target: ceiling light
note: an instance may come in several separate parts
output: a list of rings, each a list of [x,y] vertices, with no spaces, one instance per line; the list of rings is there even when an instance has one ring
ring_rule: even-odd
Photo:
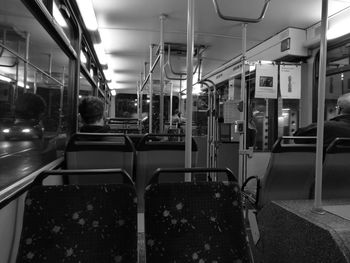
[[[54,18],[61,27],[68,27],[67,23],[66,22],[58,8],[55,2],[53,0],[53,16]]]
[[[111,81],[112,79],[112,73],[110,69],[107,69],[103,70],[105,77],[107,81]]]
[[[10,78],[0,75],[0,80],[7,82],[11,82],[12,80]]]
[[[334,24],[330,24],[329,28],[327,32],[327,39],[329,40],[337,38],[349,33],[350,33],[349,22],[350,24],[350,18],[344,18]]]
[[[115,81],[114,83],[112,80],[112,82],[108,84],[110,90],[117,89],[117,85]]]
[[[81,50],[80,55],[80,59],[83,64],[86,64],[87,62],[87,60],[85,55]]]
[[[199,95],[201,92],[201,85],[200,84],[196,84],[193,86],[192,93],[194,95]]]
[[[94,31],[98,29],[98,24],[96,18],[96,17],[93,6],[92,0],[76,0],[77,3],[85,25],[88,30]]]
[[[116,96],[116,92],[117,93],[115,89],[112,89],[111,91],[111,95],[114,96]]]
[[[100,64],[104,65],[107,64],[107,59],[104,48],[102,44],[94,44],[94,47],[99,60]]]
[[[24,88],[24,83],[20,81],[18,81],[17,84],[18,86]],[[29,85],[26,85],[26,89],[30,89]]]

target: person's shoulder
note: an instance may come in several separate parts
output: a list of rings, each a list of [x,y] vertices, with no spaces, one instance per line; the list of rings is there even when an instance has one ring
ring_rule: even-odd
[[[300,128],[292,135],[297,136],[310,136],[315,135],[316,131],[317,131],[317,127],[316,123],[311,123],[310,125],[303,127]]]

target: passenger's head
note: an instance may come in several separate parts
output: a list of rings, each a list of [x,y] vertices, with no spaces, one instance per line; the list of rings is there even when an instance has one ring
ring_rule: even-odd
[[[92,125],[103,125],[104,123],[104,104],[102,100],[96,97],[90,96],[84,98],[81,102],[79,106],[79,112],[82,119],[85,124]]]
[[[339,97],[337,103],[338,110],[338,114],[350,114],[350,93],[346,93]]]
[[[46,107],[46,103],[42,97],[36,94],[30,93],[24,93],[18,97],[15,103],[15,117],[18,119],[28,119],[40,120],[45,111]]]

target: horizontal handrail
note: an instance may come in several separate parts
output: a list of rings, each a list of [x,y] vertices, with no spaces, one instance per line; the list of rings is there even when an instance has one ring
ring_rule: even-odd
[[[237,182],[237,179],[229,168],[212,168],[198,167],[196,168],[158,168],[154,173],[152,177],[149,181],[148,185],[156,183],[159,181],[159,175],[162,173],[196,173],[200,172],[211,173],[215,172],[217,173],[221,172],[222,173],[226,173],[228,180],[229,181],[233,182]]]
[[[0,202],[0,209],[4,207],[12,201],[20,196],[31,188],[36,185],[40,185],[45,178],[51,175],[55,176],[58,175],[64,175],[68,176],[73,175],[80,175],[103,174],[108,174],[119,173],[123,175],[124,183],[134,186],[134,184],[129,174],[123,169],[91,169],[57,170],[46,170],[44,169],[57,167],[58,164],[62,163],[63,158],[59,158],[60,162],[56,161],[48,165],[50,166],[45,166],[37,171],[33,173],[25,178],[22,183],[16,185],[15,188],[11,187],[11,189],[4,193],[1,193]]]
[[[223,15],[220,10],[218,5],[217,0],[213,0],[213,2],[216,12],[220,18],[221,18],[224,20],[240,22],[247,23],[257,23],[261,21],[264,17],[268,6],[270,1],[271,0],[266,0],[263,7],[262,11],[259,17],[257,18],[250,18],[236,17]]]
[[[125,183],[132,185],[134,185],[134,183],[130,176],[124,169],[118,168],[113,168],[109,169],[78,169],[58,170],[50,170],[44,171],[38,175],[35,179],[33,183],[38,184],[42,182],[42,180],[51,175],[55,176],[62,175],[70,176],[73,175],[82,175],[105,174],[116,174],[114,173],[122,174]]]

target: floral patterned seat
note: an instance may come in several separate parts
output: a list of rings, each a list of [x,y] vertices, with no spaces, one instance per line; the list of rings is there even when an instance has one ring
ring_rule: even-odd
[[[204,182],[192,183],[185,182],[181,183],[169,183],[151,184],[146,188],[145,197],[145,224],[146,254],[147,262],[178,263],[184,263],[188,262],[195,263],[237,263],[250,262],[249,250],[244,226],[239,187],[235,182],[224,183],[214,182]]]
[[[135,188],[129,185],[61,185],[59,186],[37,186],[30,190],[26,198],[23,226],[17,262],[33,262],[68,263],[111,262],[115,263],[119,262],[132,263],[137,261],[137,206]]]

